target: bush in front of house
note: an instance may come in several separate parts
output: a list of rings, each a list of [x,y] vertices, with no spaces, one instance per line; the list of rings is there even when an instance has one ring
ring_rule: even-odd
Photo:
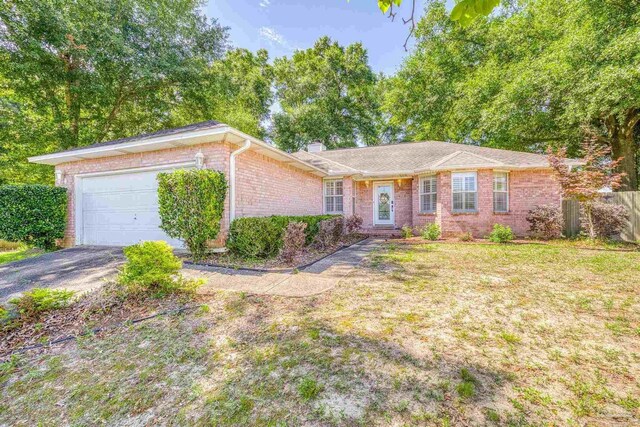
[[[67,190],[63,188],[37,184],[35,185],[6,185],[0,186],[0,238],[14,242],[20,242],[48,250],[54,249],[56,240],[63,238],[66,225],[67,201]]]
[[[172,293],[195,291],[200,282],[184,279],[179,273],[182,266],[181,260],[173,254],[173,250],[169,244],[163,241],[147,241],[123,248],[123,252],[127,260],[118,277],[118,282],[126,288],[127,294],[139,294],[150,293],[160,296]]]
[[[42,288],[34,288],[26,292],[21,296],[10,300],[10,304],[14,305],[20,317],[26,319],[31,319],[42,313],[67,307],[70,303],[74,295],[73,291]]]
[[[506,243],[512,241],[515,237],[512,230],[509,226],[505,226],[500,224],[494,224],[493,229],[488,238],[491,242],[498,243]]]
[[[356,214],[350,216],[345,218],[345,228],[347,233],[351,234],[357,232],[361,227],[363,223],[363,218],[360,216]]]
[[[160,228],[166,232],[170,237],[183,240],[195,260],[205,257],[207,242],[216,238],[219,232],[227,189],[227,183],[223,173],[207,169],[179,170],[168,173],[159,173],[157,179],[159,184],[158,189],[159,212],[161,220]]]
[[[423,238],[429,240],[434,241],[439,239],[441,235],[441,229],[439,225],[435,223],[431,223],[427,225],[422,229],[421,234]]]
[[[323,220],[319,223],[319,229],[315,239],[314,243],[320,250],[324,250],[338,242],[343,235],[344,229],[344,221],[343,217],[339,216]]]
[[[607,239],[618,236],[623,230],[628,223],[630,217],[629,213],[623,205],[600,202],[593,202],[591,206],[591,219],[593,222],[593,230],[595,233],[595,237],[602,239]],[[583,207],[581,207],[581,225],[584,231],[588,231],[588,218]]]
[[[530,225],[530,233],[532,237],[545,240],[553,239],[562,237],[563,225],[563,215],[560,207],[549,205],[541,205],[535,207],[528,212],[526,219]]]
[[[469,242],[474,240],[473,235],[472,233],[468,232],[463,232],[458,236],[458,240],[464,242]]]
[[[301,251],[304,248],[306,239],[305,230],[307,228],[307,224],[303,222],[294,222],[289,223],[286,228],[283,239],[283,247],[281,253],[281,257],[287,262],[292,262]]]
[[[403,238],[406,239],[412,238],[414,236],[414,232],[412,227],[408,225],[403,225],[403,226],[400,231]]]
[[[305,244],[308,245],[313,242],[319,231],[320,221],[335,218],[335,215],[316,215],[314,216],[285,216],[251,217],[236,218],[231,224],[227,246],[232,252],[246,259],[271,258],[277,255],[282,248],[285,229],[290,222],[302,222],[306,224],[305,233]]]

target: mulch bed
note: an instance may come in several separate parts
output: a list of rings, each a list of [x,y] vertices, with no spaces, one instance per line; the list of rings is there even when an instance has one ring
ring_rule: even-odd
[[[9,354],[17,349],[42,344],[46,345],[51,342],[74,336],[79,336],[97,328],[107,329],[161,312],[180,309],[188,303],[189,297],[182,295],[172,295],[161,298],[147,297],[132,297],[122,298],[117,296],[115,292],[117,284],[109,283],[95,291],[84,295],[66,308],[43,313],[36,318],[22,320],[18,318],[7,324],[0,324],[0,360],[5,359]]]
[[[271,259],[244,259],[228,252],[224,253],[216,253],[210,254],[205,259],[195,262],[186,254],[181,256],[186,263],[205,266],[262,271],[280,272],[303,268],[320,260],[346,247],[350,246],[363,240],[369,236],[359,234],[352,234],[343,237],[339,242],[321,251],[316,249],[311,246],[307,246],[293,261],[289,263],[279,257]]]

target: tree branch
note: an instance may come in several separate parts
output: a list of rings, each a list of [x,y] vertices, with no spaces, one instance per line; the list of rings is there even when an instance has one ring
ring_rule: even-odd
[[[407,20],[403,18],[403,22],[405,25],[409,23],[411,23],[411,28],[403,46],[406,52],[407,51],[408,51],[407,45],[411,37],[415,31],[416,24],[415,23],[415,12],[416,0],[412,0],[412,7],[410,16]]]

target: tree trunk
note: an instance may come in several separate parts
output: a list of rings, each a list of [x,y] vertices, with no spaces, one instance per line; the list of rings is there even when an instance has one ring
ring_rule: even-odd
[[[626,174],[622,181],[622,184],[618,191],[634,191],[638,190],[638,148],[634,136],[634,129],[640,119],[638,112],[634,110],[629,112],[623,123],[620,123],[618,119],[613,118],[607,121],[607,125],[611,142],[612,156],[613,159],[623,158],[618,167],[618,171]]]

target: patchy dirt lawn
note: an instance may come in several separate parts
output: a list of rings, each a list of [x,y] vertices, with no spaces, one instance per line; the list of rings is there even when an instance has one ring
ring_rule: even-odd
[[[13,359],[0,367],[0,425],[471,425],[638,425],[640,418],[640,253],[600,249],[579,249],[566,244],[486,245],[455,243],[386,246],[372,256],[370,262],[328,294],[306,299],[249,296],[221,292],[192,313],[160,318],[53,348],[42,354],[32,354]]]

